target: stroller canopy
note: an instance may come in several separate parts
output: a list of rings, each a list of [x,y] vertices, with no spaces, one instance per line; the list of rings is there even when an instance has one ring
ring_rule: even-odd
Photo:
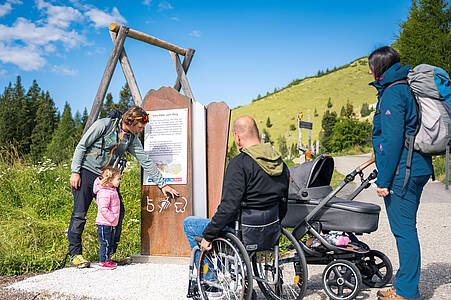
[[[334,168],[334,162],[332,156],[320,155],[315,160],[306,162],[298,166],[290,167],[290,175],[294,183],[298,190],[307,188],[325,186],[329,186],[330,184]]]

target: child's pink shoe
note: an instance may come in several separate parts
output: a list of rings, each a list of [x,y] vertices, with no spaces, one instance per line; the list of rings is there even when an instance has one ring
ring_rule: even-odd
[[[107,260],[107,261],[103,263],[101,262],[99,262],[98,267],[102,269],[107,269],[111,270],[116,269],[117,266],[118,265],[110,260]]]

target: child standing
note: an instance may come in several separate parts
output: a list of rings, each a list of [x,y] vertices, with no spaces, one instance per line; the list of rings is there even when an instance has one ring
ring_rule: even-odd
[[[110,258],[112,254],[112,248],[120,213],[120,200],[117,189],[120,183],[120,173],[119,169],[113,168],[106,168],[98,178],[94,181],[93,191],[96,195],[96,202],[98,206],[98,211],[96,220],[98,237],[100,244],[100,251],[99,268],[108,269],[114,269],[118,266],[116,263],[111,261]]]

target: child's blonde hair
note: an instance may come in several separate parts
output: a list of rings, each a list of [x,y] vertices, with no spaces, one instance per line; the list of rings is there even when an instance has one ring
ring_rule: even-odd
[[[117,168],[108,167],[103,171],[101,175],[100,184],[101,186],[105,186],[110,183],[115,177],[121,174],[119,169]]]

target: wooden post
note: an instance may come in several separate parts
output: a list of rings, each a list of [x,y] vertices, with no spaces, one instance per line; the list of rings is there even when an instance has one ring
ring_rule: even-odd
[[[449,188],[449,159],[450,153],[451,141],[450,141],[447,146],[446,149],[446,155],[445,172],[446,176],[445,189],[448,190]]]
[[[316,143],[316,149],[315,153],[318,154],[320,154],[319,149],[319,140],[317,140]]]
[[[109,85],[121,52],[122,52],[126,36],[129,29],[125,26],[121,26],[118,34],[112,51],[105,70],[98,90],[92,106],[91,111],[84,129],[84,133],[86,132],[95,120],[96,120],[104,99],[107,90]]]
[[[123,72],[129,87],[135,105],[142,106],[142,97],[139,90],[136,80],[126,53],[125,48],[121,51],[119,58]],[[113,43],[115,42],[117,33],[110,31],[109,31],[111,39],[112,39]]]
[[[207,107],[207,172],[208,176],[207,180],[208,188],[208,217],[212,218],[221,199],[222,190],[224,175],[224,170],[226,159],[226,155],[228,143],[228,139],[230,119],[230,109],[225,102],[211,102]]]
[[[312,151],[311,140],[311,129],[308,129],[308,148],[311,152]],[[307,117],[308,117],[308,121],[309,123],[311,122],[311,118],[309,114]]]
[[[265,143],[266,135],[265,133],[262,133],[261,138],[261,144],[264,144]]]
[[[127,34],[128,37],[145,42],[152,45],[157,46],[184,56],[186,55],[187,50],[183,48],[177,46],[144,33],[131,29],[130,29]],[[125,26],[113,22],[109,24],[109,30],[114,32],[118,32],[121,26]]]
[[[180,81],[184,94],[194,100],[194,98],[188,81],[186,77],[186,75],[181,63],[179,56],[175,52],[169,51],[178,75],[180,77]]]
[[[301,120],[299,118],[298,120],[298,124],[299,138],[299,142],[298,140],[299,144],[298,145],[300,157],[303,153],[301,149],[303,148],[302,147],[302,137],[301,126],[301,122],[300,124]]]
[[[187,73],[193,57],[195,50],[190,48],[188,48],[183,62],[182,64],[185,74]],[[181,87],[181,77],[178,75],[174,88],[175,89],[178,91],[180,91]]]

